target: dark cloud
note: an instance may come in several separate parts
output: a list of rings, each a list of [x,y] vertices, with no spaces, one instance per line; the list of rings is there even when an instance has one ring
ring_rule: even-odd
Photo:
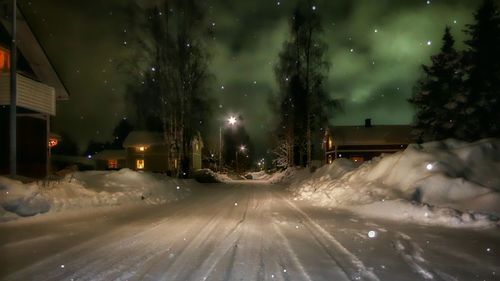
[[[375,123],[403,124],[411,122],[413,113],[406,101],[420,72],[419,65],[428,62],[429,56],[439,50],[441,37],[445,25],[451,25],[459,43],[463,38],[462,29],[469,22],[478,1],[431,0],[429,5],[426,0],[405,1],[387,0],[383,1],[363,0],[326,1],[313,1],[324,20],[324,38],[329,46],[327,56],[331,64],[327,90],[333,96],[343,100],[345,107],[343,113],[334,114],[332,122],[336,124],[360,124],[366,116],[373,118]],[[117,62],[126,59],[131,51],[123,44],[127,37],[123,32],[129,24],[121,11],[132,2],[115,0],[83,1],[34,0],[22,1],[21,5],[71,92],[71,100],[61,105],[55,121],[56,130],[67,131],[79,139],[80,143],[86,143],[90,138],[105,139],[110,137],[111,130],[120,118],[127,116],[124,94],[127,78],[117,71]],[[214,23],[215,39],[209,45],[212,56],[210,67],[216,78],[211,95],[218,99],[212,124],[215,129],[223,117],[231,113],[243,114],[251,137],[261,143],[265,143],[272,121],[272,113],[267,106],[269,95],[276,91],[273,68],[282,45],[288,34],[288,23],[295,1],[275,1],[263,0],[245,1],[211,0],[206,2],[209,24]],[[218,130],[214,130],[213,140],[217,138]]]

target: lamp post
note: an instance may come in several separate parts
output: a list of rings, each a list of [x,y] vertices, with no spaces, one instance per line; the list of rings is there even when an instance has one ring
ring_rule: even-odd
[[[9,119],[10,125],[9,132],[10,136],[9,159],[10,174],[11,178],[15,178],[17,175],[17,1],[13,0],[12,3],[13,7],[12,14],[12,37],[10,53],[10,110]]]
[[[223,145],[222,138],[222,126],[220,126],[219,129],[219,168],[218,166],[219,171],[221,171],[223,166],[222,159],[222,149]],[[231,126],[235,125],[237,122],[237,121],[236,117],[232,116],[227,119],[228,124]]]
[[[235,155],[236,159],[235,157],[236,171],[237,174],[238,172],[238,153],[239,151],[244,152],[246,149],[247,148],[243,145],[242,144],[239,148],[239,149],[236,150]]]

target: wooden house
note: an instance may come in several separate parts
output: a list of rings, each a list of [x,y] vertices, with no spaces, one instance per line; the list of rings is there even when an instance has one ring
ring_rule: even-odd
[[[347,158],[359,163],[369,160],[384,153],[392,153],[403,150],[412,142],[411,126],[407,125],[379,125],[375,126],[371,124],[371,119],[367,119],[364,126],[335,126],[331,127],[326,131],[324,140],[325,162],[331,163],[338,158]]]
[[[126,155],[127,155],[125,150],[104,150],[95,155],[93,158],[95,162],[95,166],[97,170],[118,170],[127,167]]]
[[[17,94],[16,106],[17,114],[17,139],[16,144],[17,158],[17,174],[23,176],[34,178],[40,178],[49,173],[50,153],[50,147],[56,144],[57,140],[50,140],[50,118],[56,115],[56,101],[68,100],[68,93],[59,76],[26,20],[18,8],[17,22]],[[3,16],[0,19],[0,174],[8,174],[10,169],[9,155],[10,141],[9,119],[10,107],[10,66],[11,22]]]
[[[126,151],[126,167],[134,170],[141,171],[161,172],[163,173],[174,174],[177,169],[179,164],[176,158],[172,159],[171,155],[175,155],[164,141],[163,137],[161,133],[145,131],[133,131],[128,135],[123,144]],[[191,172],[202,168],[202,153],[204,145],[200,134],[196,134],[191,143],[190,166]]]
[[[204,145],[200,134],[198,132],[192,140],[191,144],[192,146],[191,167],[190,167],[192,171],[196,171],[197,170],[202,169],[202,153]]]
[[[162,134],[160,133],[145,131],[133,131],[128,135],[123,144],[126,151],[126,166],[131,169],[141,171],[164,172],[169,172],[171,167],[177,167],[177,163],[169,163],[169,149],[163,140]]]

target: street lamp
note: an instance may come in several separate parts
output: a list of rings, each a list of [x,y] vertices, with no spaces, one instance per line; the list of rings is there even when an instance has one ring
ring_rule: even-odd
[[[222,169],[223,164],[222,163],[222,148],[223,144],[222,139],[222,127],[224,126],[220,126],[219,129],[219,171],[223,170]],[[230,126],[234,126],[237,122],[237,118],[233,116],[230,116],[227,120],[227,121]]]
[[[246,149],[247,148],[243,145],[242,144],[239,148],[238,150],[237,148],[235,155],[236,153],[235,157],[236,156],[235,160],[236,164],[236,174],[238,171],[238,152],[240,151],[244,153]]]

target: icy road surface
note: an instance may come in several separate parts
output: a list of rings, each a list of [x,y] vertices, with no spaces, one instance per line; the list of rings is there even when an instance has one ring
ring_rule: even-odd
[[[193,190],[192,196],[179,202],[161,206],[139,206],[52,214],[0,224],[0,279],[5,280],[277,280],[380,280],[384,281],[427,280],[500,280],[500,234],[498,229],[474,230],[428,227],[362,219],[347,213],[314,207],[305,202],[294,201],[285,191],[278,187],[249,181],[231,184],[206,185],[203,189]]]

